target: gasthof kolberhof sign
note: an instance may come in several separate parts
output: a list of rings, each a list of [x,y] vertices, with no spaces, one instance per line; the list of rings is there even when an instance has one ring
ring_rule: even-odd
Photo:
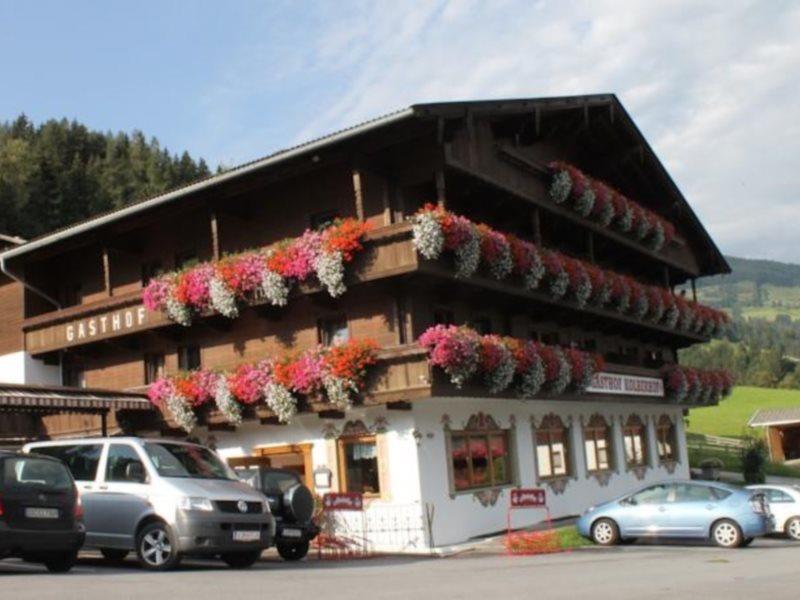
[[[658,397],[664,397],[664,388],[663,381],[659,378],[628,375],[601,372],[594,375],[590,385],[587,387],[586,392],[600,394],[633,395],[637,396]]]

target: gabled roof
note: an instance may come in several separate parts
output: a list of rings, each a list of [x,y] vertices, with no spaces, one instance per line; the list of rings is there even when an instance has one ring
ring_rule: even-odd
[[[379,129],[385,128],[403,121],[462,117],[469,113],[475,115],[501,115],[528,114],[538,110],[556,110],[583,108],[593,106],[609,106],[615,115],[615,122],[627,128],[652,162],[663,181],[681,207],[701,244],[710,253],[702,257],[704,274],[728,273],[730,269],[722,254],[630,116],[613,93],[576,96],[466,101],[416,104],[406,108],[271,154],[221,173],[124,207],[57,230],[0,253],[0,265],[4,270],[6,259],[19,256],[157,207],[162,206],[257,171],[270,169],[292,159],[317,152],[321,150]]]
[[[759,409],[749,418],[748,425],[751,427],[759,427],[779,425],[783,425],[800,424],[800,406],[796,407],[792,407],[773,409]]]

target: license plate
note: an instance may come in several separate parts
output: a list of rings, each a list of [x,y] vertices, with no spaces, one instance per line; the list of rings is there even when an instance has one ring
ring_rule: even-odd
[[[237,542],[252,542],[259,541],[261,536],[260,531],[256,530],[246,530],[244,531],[233,531],[233,540]]]
[[[283,537],[292,538],[298,538],[302,537],[302,531],[298,529],[286,528],[282,532]]]
[[[59,519],[59,509],[51,508],[26,507],[24,513],[26,518],[35,519]]]

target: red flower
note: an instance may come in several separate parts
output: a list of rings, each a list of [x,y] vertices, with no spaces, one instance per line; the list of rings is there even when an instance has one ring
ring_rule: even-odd
[[[360,384],[366,375],[367,368],[377,362],[377,354],[378,344],[373,340],[368,339],[359,341],[351,340],[343,344],[332,347],[326,355],[325,360],[333,377],[347,379]]]
[[[333,252],[338,251],[342,253],[345,262],[350,262],[356,253],[361,251],[363,248],[361,241],[366,234],[371,230],[371,224],[354,219],[348,218],[329,227],[323,232],[323,246],[327,252]]]

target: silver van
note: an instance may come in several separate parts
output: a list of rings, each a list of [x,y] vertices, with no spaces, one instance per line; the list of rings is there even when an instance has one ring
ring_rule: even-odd
[[[153,571],[175,568],[183,556],[218,556],[231,567],[240,568],[251,566],[274,541],[275,523],[265,496],[240,480],[211,449],[195,444],[159,439],[121,438],[95,438],[29,443],[23,450],[58,458],[70,469],[78,487],[83,507],[86,532],[85,547],[99,549],[108,560],[121,561],[131,550],[135,551],[142,566]]]

